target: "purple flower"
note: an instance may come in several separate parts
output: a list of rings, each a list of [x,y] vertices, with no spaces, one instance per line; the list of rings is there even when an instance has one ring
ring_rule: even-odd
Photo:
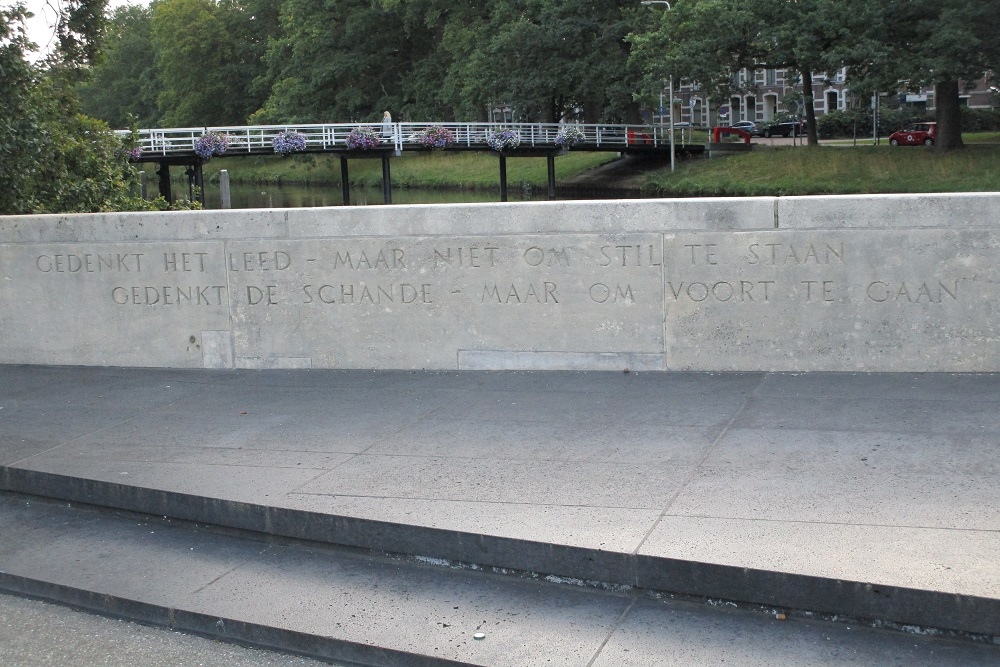
[[[419,136],[419,141],[422,146],[432,149],[444,149],[450,147],[454,141],[454,134],[449,130],[441,126],[433,126],[424,130]]]
[[[365,127],[353,128],[345,140],[346,145],[349,150],[365,150],[379,146],[382,142],[381,138],[373,129]]]
[[[203,159],[208,160],[214,155],[223,155],[226,151],[229,145],[229,136],[215,132],[210,132],[203,135],[194,142],[194,150],[197,155]]]
[[[555,144],[567,148],[569,148],[577,144],[581,143],[586,139],[583,131],[576,127],[567,127],[561,130],[560,130],[555,139]]]
[[[505,150],[516,148],[520,142],[520,135],[515,129],[503,128],[498,130],[490,130],[486,132],[486,142],[490,148],[496,151],[501,152]]]
[[[282,131],[272,139],[272,145],[275,152],[281,155],[286,155],[295,152],[300,152],[304,150],[306,146],[306,140],[303,134],[293,131]]]

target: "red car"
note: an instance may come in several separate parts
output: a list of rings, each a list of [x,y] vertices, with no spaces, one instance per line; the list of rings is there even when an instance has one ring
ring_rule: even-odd
[[[902,130],[897,131],[890,135],[889,140],[890,145],[894,146],[905,145],[923,145],[930,146],[934,144],[936,135],[936,123],[931,122],[913,124]]]

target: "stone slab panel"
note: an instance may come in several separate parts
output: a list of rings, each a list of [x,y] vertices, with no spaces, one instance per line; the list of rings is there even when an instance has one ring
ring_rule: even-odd
[[[996,304],[1000,296],[996,258],[1000,249],[1000,233],[985,229],[914,229],[910,230],[833,230],[665,234],[664,255],[667,367],[671,369],[806,371],[836,370],[893,371],[1000,371],[1000,327]]]
[[[977,227],[997,227],[1000,223],[997,213],[998,193],[930,193],[920,194],[854,195],[783,197],[776,200],[778,225],[779,229],[832,228],[912,228],[935,227],[951,229]]]
[[[229,296],[224,266],[213,243],[50,243],[0,246],[0,329],[3,333],[2,363],[79,364],[106,366],[147,366],[200,367],[204,364],[201,337],[202,331],[229,329]]]
[[[468,237],[354,238],[280,242],[229,242],[226,252],[233,303],[234,352],[237,359],[310,358],[316,368],[402,368],[455,369],[460,349],[522,352],[659,353],[662,348],[661,246],[659,234],[561,235],[540,236]]]
[[[31,216],[0,216],[0,243],[112,243],[146,241],[192,241],[247,238],[287,237],[288,210],[279,209],[248,209],[238,211],[224,210],[101,213],[87,214],[55,214]]]
[[[775,227],[776,199],[768,197],[726,198],[572,201],[548,202],[457,204],[392,206],[392,216],[387,216],[383,207],[374,206],[296,209],[288,213],[288,226],[290,238],[304,238],[426,235],[462,236],[472,234],[575,233],[603,233],[611,231],[626,233],[672,230],[770,229]]]
[[[988,214],[998,194],[570,202],[274,210],[0,217],[0,363],[267,369],[300,368],[612,370],[1000,372],[996,269],[1000,232]]]

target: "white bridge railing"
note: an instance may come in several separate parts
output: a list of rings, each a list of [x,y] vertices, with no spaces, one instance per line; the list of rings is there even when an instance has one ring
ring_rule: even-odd
[[[450,131],[453,137],[452,148],[489,150],[487,136],[489,132],[507,129],[515,130],[520,138],[519,148],[558,148],[557,138],[562,131],[572,127],[582,132],[583,140],[573,146],[578,149],[619,151],[631,148],[665,148],[669,146],[669,128],[645,125],[579,124],[571,125],[527,123],[392,123],[388,132],[384,132],[381,123],[304,124],[147,129],[138,130],[138,146],[142,151],[142,159],[191,155],[198,139],[211,132],[227,135],[228,142],[227,155],[273,153],[273,140],[283,132],[296,132],[304,138],[307,152],[347,150],[346,140],[351,131],[359,127],[372,129],[383,140],[382,146],[397,151],[424,149],[421,140],[422,133],[430,127],[442,127]],[[126,137],[130,131],[120,130],[116,133]]]

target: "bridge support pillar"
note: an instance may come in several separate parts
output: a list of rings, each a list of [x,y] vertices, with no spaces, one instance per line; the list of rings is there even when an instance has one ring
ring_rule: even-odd
[[[158,185],[159,193],[169,204],[172,200],[171,187],[169,169],[169,164],[165,162],[160,162],[158,170],[156,172],[159,178]]]
[[[199,162],[190,165],[185,173],[188,177],[189,193],[189,200],[192,201],[198,200],[204,207],[205,201],[204,185],[203,176],[203,165]]]
[[[343,205],[347,206],[350,205],[350,194],[348,168],[348,159],[342,155],[340,157],[340,164]]]
[[[500,188],[501,202],[508,202],[507,180],[506,159],[504,155],[500,153],[499,158],[500,182]]]
[[[390,158],[388,155],[387,155],[382,155],[382,169],[384,198],[384,203],[388,205],[392,203],[391,190]]]
[[[556,200],[555,185],[555,156],[551,154],[546,155],[547,164],[548,186],[548,200]]]

